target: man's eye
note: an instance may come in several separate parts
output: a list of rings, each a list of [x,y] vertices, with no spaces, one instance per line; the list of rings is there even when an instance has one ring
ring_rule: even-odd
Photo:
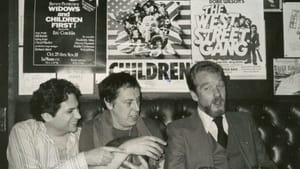
[[[202,88],[204,91],[209,91],[210,90],[210,86],[206,86]]]
[[[127,102],[125,103],[130,106],[132,103],[131,101]]]

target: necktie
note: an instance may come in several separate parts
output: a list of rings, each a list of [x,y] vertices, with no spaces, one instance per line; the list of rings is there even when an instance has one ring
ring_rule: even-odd
[[[227,144],[227,141],[228,137],[224,130],[222,120],[223,117],[221,116],[216,117],[213,121],[215,122],[215,123],[218,129],[217,142],[225,148],[226,148]]]

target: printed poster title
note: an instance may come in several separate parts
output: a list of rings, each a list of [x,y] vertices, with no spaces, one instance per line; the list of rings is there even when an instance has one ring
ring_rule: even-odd
[[[196,38],[194,41],[194,43],[198,48],[202,56],[207,57],[215,58],[226,57],[241,57],[246,55],[248,51],[247,45],[247,34],[249,34],[252,21],[239,13],[228,13],[226,8],[224,4],[212,4],[203,7],[203,15],[196,15],[196,28],[194,32]]]
[[[51,28],[63,29],[67,29],[76,28],[77,24],[78,23],[82,23],[83,21],[83,17],[70,16],[72,15],[70,14],[76,12],[76,13],[80,12],[80,8],[79,3],[64,3],[66,2],[57,3],[49,2],[49,4],[48,8],[49,12],[57,13],[57,16],[48,16],[44,19],[47,23],[51,23]]]

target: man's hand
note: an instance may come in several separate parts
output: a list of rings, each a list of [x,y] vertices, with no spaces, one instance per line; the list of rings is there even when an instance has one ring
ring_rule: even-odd
[[[85,157],[88,165],[93,166],[105,166],[109,164],[112,160],[114,156],[113,153],[116,152],[120,152],[124,153],[124,150],[120,149],[121,148],[109,147],[99,147],[97,148],[96,148],[86,152],[84,152]]]
[[[140,155],[144,155],[152,158],[157,160],[158,159],[160,158],[163,152],[163,150],[160,145],[166,145],[166,142],[156,137],[150,136],[142,136],[144,137],[140,137],[132,139],[127,141],[121,145],[120,144],[120,148],[124,149],[126,153],[131,154]]]

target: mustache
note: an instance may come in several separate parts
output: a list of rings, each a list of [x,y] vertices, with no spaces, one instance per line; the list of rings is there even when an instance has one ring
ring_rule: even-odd
[[[217,97],[213,99],[212,102],[214,104],[225,103],[225,99],[221,97]]]

